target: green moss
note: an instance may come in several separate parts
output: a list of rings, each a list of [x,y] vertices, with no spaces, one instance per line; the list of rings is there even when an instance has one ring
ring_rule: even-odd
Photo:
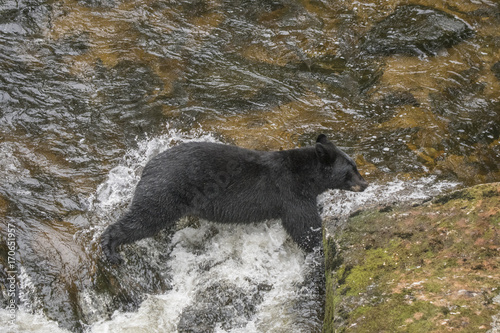
[[[440,293],[444,288],[443,283],[434,279],[430,281],[426,281],[423,285],[425,291],[429,293]]]
[[[396,265],[391,254],[393,249],[376,248],[365,252],[364,263],[356,266],[351,269],[349,275],[346,277],[345,282],[349,287],[349,291],[346,295],[357,295],[364,290],[370,285],[376,282],[377,279],[384,274],[393,269]]]
[[[472,200],[474,197],[466,190],[459,190],[448,194],[440,196],[437,197],[434,201],[435,204],[445,204],[449,202],[449,201],[453,201],[458,199],[465,200]]]
[[[339,265],[337,253],[336,244],[334,239],[330,237],[326,237],[323,243],[324,244],[323,249],[324,247],[325,259],[325,268],[327,272],[330,271],[334,270]]]
[[[366,306],[358,308],[352,315],[353,319],[353,324],[356,332],[427,332],[431,330],[433,326],[431,319],[439,316],[443,316],[443,309],[423,301],[409,302],[403,296],[398,294],[375,307]],[[358,318],[363,320],[356,321]]]
[[[334,281],[331,274],[327,273],[326,275],[325,286],[328,291],[326,294],[325,307],[324,323],[323,332],[333,332],[334,330],[333,324],[335,316],[335,307],[336,303],[334,298],[334,294],[333,290],[335,289],[333,282]]]

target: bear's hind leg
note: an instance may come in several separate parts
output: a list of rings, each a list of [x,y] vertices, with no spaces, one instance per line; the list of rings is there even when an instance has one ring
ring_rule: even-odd
[[[107,260],[113,264],[120,264],[122,261],[121,257],[116,251],[116,247],[121,244],[125,242],[123,240],[125,237],[121,231],[120,224],[121,220],[109,226],[108,226],[101,236],[101,245],[103,252],[106,256]]]
[[[141,239],[153,236],[163,229],[172,227],[178,219],[182,217],[182,213],[173,211],[165,212],[160,215],[153,215],[154,208],[144,209],[135,209],[132,207],[122,218],[115,223],[107,227],[101,237],[101,246],[106,257],[112,264],[119,264],[122,260],[120,256],[116,251],[117,247],[123,244],[131,243]]]

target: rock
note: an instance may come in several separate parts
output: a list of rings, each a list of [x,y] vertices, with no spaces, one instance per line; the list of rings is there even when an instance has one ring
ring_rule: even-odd
[[[419,108],[420,104],[416,99],[412,93],[408,91],[395,91],[383,97],[379,102],[382,106],[398,106],[409,105],[414,106]]]
[[[240,327],[255,314],[257,307],[263,300],[262,296],[258,288],[253,288],[246,290],[231,283],[221,282],[214,282],[196,296],[196,301],[182,311],[177,329],[179,333],[195,333],[214,332],[217,325],[224,330],[229,330],[235,327]]]
[[[491,69],[492,71],[499,81],[500,79],[500,61],[496,63],[491,67]]]
[[[380,332],[385,331],[424,332],[450,330],[461,332],[494,329],[496,325],[494,317],[500,315],[500,303],[495,301],[498,297],[498,282],[500,278],[500,183],[491,183],[461,190],[437,197],[421,205],[397,204],[388,209],[369,209],[349,218],[346,228],[340,232],[327,231],[330,236],[325,240],[326,284],[326,302],[324,332],[340,332],[354,328],[354,332]]]
[[[393,13],[374,26],[368,33],[361,46],[362,50],[370,54],[387,55],[397,54],[420,55],[435,55],[440,49],[450,47],[458,43],[463,40],[472,36],[473,31],[469,24],[458,18],[445,12],[430,7],[419,5],[404,5],[398,7]]]

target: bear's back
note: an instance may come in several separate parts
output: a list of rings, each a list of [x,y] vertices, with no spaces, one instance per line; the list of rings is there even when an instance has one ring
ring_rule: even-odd
[[[220,222],[249,221],[260,221],[264,219],[277,217],[281,209],[281,198],[276,183],[277,179],[276,168],[279,164],[276,152],[255,151],[228,145],[203,142],[192,142],[178,145],[159,154],[150,161],[145,168],[140,182],[136,189],[136,197],[174,197],[186,203],[190,208],[189,214]]]
[[[251,150],[235,146],[208,142],[190,142],[180,144],[169,149],[159,154],[149,161],[145,167],[142,174],[142,179],[154,178],[157,182],[164,178],[170,182],[177,180],[171,178],[187,177],[191,181],[200,182],[213,180],[215,174],[220,175],[225,172],[233,178],[240,176],[246,178],[261,177],[270,172],[270,167],[273,163],[273,152]]]

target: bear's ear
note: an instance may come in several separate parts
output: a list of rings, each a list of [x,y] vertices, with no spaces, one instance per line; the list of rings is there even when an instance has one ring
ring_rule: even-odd
[[[327,135],[321,134],[320,134],[317,139],[316,142],[318,143],[322,143],[324,144],[329,142],[329,141],[326,136]]]
[[[325,147],[322,143],[318,142],[317,144],[316,142],[316,155],[321,163],[327,164],[332,163],[335,161],[335,156],[330,154],[327,147]]]

